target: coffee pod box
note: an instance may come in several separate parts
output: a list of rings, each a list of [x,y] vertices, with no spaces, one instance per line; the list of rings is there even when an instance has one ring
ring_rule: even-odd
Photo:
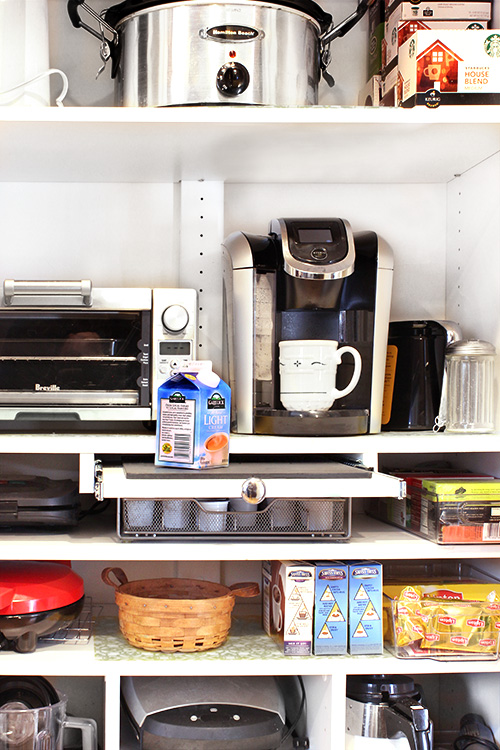
[[[348,616],[348,587],[349,571],[347,563],[331,561],[315,561],[315,595],[313,651],[315,655],[347,654]]]
[[[403,107],[422,105],[432,108],[447,104],[500,104],[500,30],[449,30],[418,31],[399,48],[399,63],[398,100]]]
[[[285,655],[299,656],[312,654],[315,571],[314,565],[297,561],[274,561],[263,561],[262,570],[263,610],[263,627],[266,633],[277,642]]]
[[[157,426],[155,464],[159,466],[205,469],[227,466],[229,462],[230,402],[230,387],[210,369],[204,367],[198,371],[182,371],[169,378],[158,390]]]
[[[383,654],[383,612],[382,607],[383,587],[382,564],[378,562],[366,561],[349,563],[349,650],[351,655],[360,655]]]

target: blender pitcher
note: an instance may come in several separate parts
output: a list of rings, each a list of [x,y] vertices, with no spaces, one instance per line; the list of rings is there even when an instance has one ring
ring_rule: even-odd
[[[64,733],[66,728],[76,728],[82,732],[82,750],[97,750],[97,729],[96,722],[92,719],[66,716],[67,699],[65,695],[60,694],[58,703],[37,708],[27,708],[25,703],[20,699],[7,702],[0,709],[0,750],[64,750]]]

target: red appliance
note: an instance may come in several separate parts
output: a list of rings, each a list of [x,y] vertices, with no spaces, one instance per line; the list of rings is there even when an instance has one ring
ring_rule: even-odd
[[[66,564],[57,562],[19,561],[1,561],[0,566],[0,634],[4,637],[0,641],[0,647],[11,649],[21,652],[30,652],[35,650],[39,636],[51,634],[68,625],[80,614],[84,601],[84,587],[82,578],[78,575]]]

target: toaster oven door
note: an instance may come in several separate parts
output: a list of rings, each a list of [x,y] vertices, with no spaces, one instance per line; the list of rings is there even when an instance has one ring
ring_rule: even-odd
[[[2,309],[0,316],[0,418],[7,419],[55,418],[60,419],[148,419],[150,415],[149,354],[150,346],[150,310],[125,311],[55,310],[40,309],[9,311]]]

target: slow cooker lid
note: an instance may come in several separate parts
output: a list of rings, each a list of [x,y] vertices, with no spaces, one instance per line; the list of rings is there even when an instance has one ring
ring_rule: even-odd
[[[16,615],[43,612],[60,608],[74,603],[84,596],[84,587],[82,578],[75,573],[68,565],[60,563],[29,561],[2,561],[0,565],[0,615]]]
[[[167,7],[170,3],[163,0],[126,0],[109,8],[106,12],[104,18],[107,23],[114,27],[125,17],[146,9],[158,7]],[[330,27],[332,23],[332,16],[324,11],[314,0],[264,0],[267,2],[297,10],[313,18],[320,26],[322,33],[326,32]],[[171,0],[171,2],[178,2],[178,0]],[[247,1],[251,6],[251,0]]]

